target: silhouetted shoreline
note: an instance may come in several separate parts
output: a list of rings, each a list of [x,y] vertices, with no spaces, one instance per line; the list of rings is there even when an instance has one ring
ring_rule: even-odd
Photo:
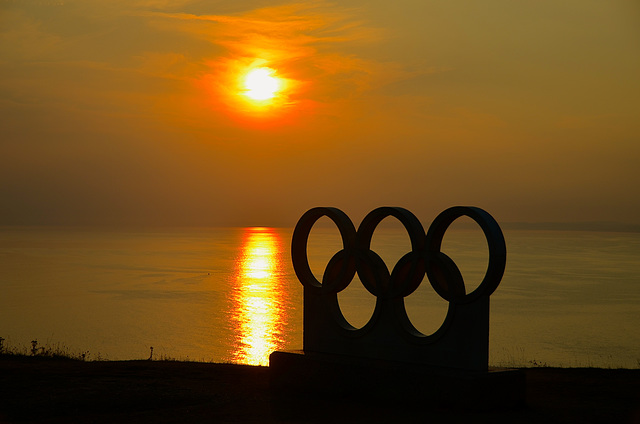
[[[269,368],[243,365],[163,361],[104,361],[86,362],[58,359],[9,356],[0,357],[0,423],[57,423],[92,422],[96,423],[245,422],[275,423],[282,422],[448,422],[505,422],[513,423],[586,422],[590,423],[607,422],[633,423],[640,422],[640,370],[581,368],[525,368],[527,382],[527,408],[509,411],[469,412],[427,409],[416,405],[402,405],[333,399],[329,396],[321,398],[283,399],[269,389]]]

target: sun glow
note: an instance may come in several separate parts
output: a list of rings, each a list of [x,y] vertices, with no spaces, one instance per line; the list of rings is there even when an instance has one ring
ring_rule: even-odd
[[[215,72],[207,75],[202,81],[205,88],[210,94],[210,105],[212,109],[228,112],[229,118],[243,126],[254,126],[264,129],[290,123],[292,119],[300,114],[300,98],[303,82],[297,79],[295,72],[287,68],[286,64],[276,58],[269,61],[265,59],[253,58],[234,59],[220,60],[215,66]]]
[[[282,88],[282,80],[275,75],[275,70],[267,67],[260,67],[250,70],[244,77],[244,90],[243,94],[253,100],[260,101],[269,100],[275,97]]]

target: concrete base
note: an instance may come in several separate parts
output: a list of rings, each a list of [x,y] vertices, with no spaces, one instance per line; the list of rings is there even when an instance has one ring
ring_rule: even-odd
[[[393,402],[399,406],[408,405],[463,410],[488,410],[521,408],[525,405],[525,373],[516,369],[490,369],[486,371],[470,371],[442,368],[434,368],[419,365],[299,351],[273,352],[270,356],[270,382],[275,395],[313,397],[319,400],[353,400],[363,402]]]

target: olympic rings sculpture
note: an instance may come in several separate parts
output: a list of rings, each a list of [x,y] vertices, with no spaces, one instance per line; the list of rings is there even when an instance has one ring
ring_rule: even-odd
[[[504,273],[506,262],[506,247],[504,237],[498,224],[490,214],[477,207],[456,206],[445,210],[436,217],[426,233],[420,221],[408,210],[398,207],[380,207],[366,215],[357,230],[347,215],[339,209],[331,207],[319,207],[308,210],[299,220],[292,235],[292,262],[296,275],[304,287],[304,349],[325,350],[324,344],[334,345],[329,351],[341,350],[338,339],[343,336],[352,340],[359,337],[370,337],[378,320],[394,321],[393,325],[378,325],[380,327],[400,329],[410,344],[432,344],[450,330],[461,334],[449,337],[452,341],[444,342],[459,349],[465,343],[465,350],[486,351],[488,356],[489,296],[496,290]],[[471,218],[480,226],[488,242],[489,256],[487,270],[479,286],[467,294],[462,275],[454,261],[441,250],[443,238],[450,225],[463,215]],[[426,276],[436,292],[450,304],[447,316],[440,329],[431,335],[423,335],[411,323],[404,308],[404,298],[414,292]],[[327,263],[321,282],[317,280],[310,268],[307,253],[308,239],[312,228],[319,219],[325,216],[332,220],[339,230],[343,247]],[[382,258],[371,249],[372,238],[378,224],[387,217],[394,217],[405,227],[410,239],[411,251],[402,256],[390,272]],[[366,289],[376,297],[376,305],[370,321],[358,330],[350,325],[343,316],[337,300],[337,294],[349,286],[356,274]],[[380,330],[379,338],[386,344],[389,338],[396,340],[387,330]],[[365,348],[346,348],[346,353],[365,352]],[[335,325],[322,322],[332,317]],[[476,340],[459,342],[456,337]],[[461,318],[454,318],[457,310]],[[472,333],[487,333],[477,336]]]
[[[348,216],[338,208],[320,207],[311,209],[302,216],[295,228],[292,240],[292,261],[296,274],[303,285],[329,293],[338,293],[348,286],[357,272],[365,288],[373,295],[379,297],[406,297],[415,291],[426,274],[434,290],[445,300],[455,303],[464,303],[472,301],[479,296],[492,294],[500,283],[506,265],[506,247],[503,235],[496,221],[481,208],[457,206],[443,211],[433,222],[426,234],[419,220],[408,210],[398,207],[383,207],[375,209],[366,216],[357,231]],[[489,261],[486,273],[481,283],[472,293],[466,294],[462,275],[454,262],[440,250],[444,234],[452,222],[461,216],[468,216],[479,224],[487,240],[489,249]],[[307,250],[308,237],[315,222],[325,215],[338,226],[344,248],[336,253],[328,263],[321,283],[315,278],[308,263]],[[380,222],[390,216],[397,218],[403,225],[409,234],[412,250],[401,258],[390,273],[381,257],[370,248],[373,233]]]

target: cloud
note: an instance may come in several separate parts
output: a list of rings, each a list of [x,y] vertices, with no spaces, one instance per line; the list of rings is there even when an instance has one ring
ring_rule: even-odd
[[[3,54],[0,58],[0,64],[9,60],[28,60],[41,59],[45,57],[51,57],[51,53],[57,50],[61,41],[61,37],[57,35],[47,32],[39,20],[26,14],[19,10],[8,9],[10,10],[0,10],[0,27],[4,27],[0,32],[0,50]]]
[[[150,24],[158,30],[181,32],[211,44],[211,53],[200,58],[209,69],[198,77],[202,87],[211,87],[213,96],[221,100],[219,104],[211,106],[217,109],[238,109],[237,98],[238,74],[257,63],[277,69],[279,76],[288,80],[290,89],[284,102],[287,106],[315,105],[347,98],[382,84],[392,75],[394,79],[402,74],[397,67],[360,57],[349,51],[350,46],[378,41],[382,36],[382,31],[368,26],[363,22],[353,18],[354,11],[338,8],[323,2],[311,2],[272,6],[229,15],[214,15],[186,13],[142,12]]]
[[[311,55],[318,50],[317,44],[340,43],[355,41],[369,41],[377,37],[377,31],[366,27],[363,23],[351,19],[348,14],[320,2],[308,2],[310,3],[288,4],[257,9],[233,15],[201,15],[182,13],[166,13],[158,12],[142,13],[146,16],[181,21],[181,30],[191,33],[215,44],[226,47],[232,54],[253,55],[257,52],[264,53],[272,52],[277,59],[288,59]]]
[[[13,5],[11,23],[0,32],[0,48],[14,69],[0,69],[9,98],[40,98],[46,102],[67,104],[94,103],[102,110],[112,105],[114,112],[131,109],[131,105],[150,118],[160,113],[165,121],[184,126],[188,122],[197,126],[215,127],[221,122],[219,117],[240,118],[238,125],[248,125],[241,115],[251,112],[239,99],[239,78],[247,68],[261,64],[276,69],[279,76],[287,81],[288,89],[282,93],[277,112],[310,115],[345,116],[344,102],[394,82],[415,76],[397,64],[380,62],[357,54],[358,46],[376,43],[384,37],[384,32],[355,17],[358,10],[339,7],[322,1],[283,4],[224,14],[197,13],[205,7],[199,2],[135,1],[131,2],[98,0],[88,3],[71,0],[54,7],[33,1]],[[204,109],[214,113],[215,119],[194,120]],[[48,79],[41,76],[48,70],[52,73]],[[235,121],[223,118],[228,126]]]

